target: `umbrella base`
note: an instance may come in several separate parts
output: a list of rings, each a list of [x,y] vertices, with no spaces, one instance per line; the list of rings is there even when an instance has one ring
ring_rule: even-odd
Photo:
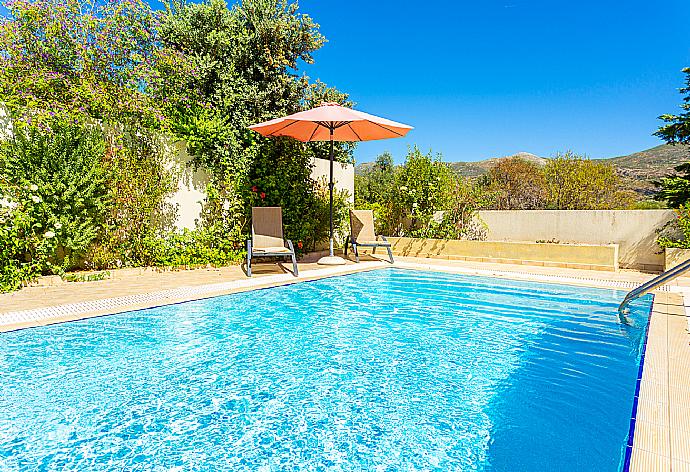
[[[342,265],[346,264],[346,260],[341,257],[337,256],[327,256],[320,258],[317,262],[317,264],[322,265]]]

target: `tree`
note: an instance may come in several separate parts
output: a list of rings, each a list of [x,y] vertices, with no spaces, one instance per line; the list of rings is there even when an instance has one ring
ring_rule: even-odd
[[[15,125],[52,121],[57,116],[79,121],[97,120],[121,124],[136,122],[147,128],[167,128],[166,115],[182,98],[195,90],[182,85],[195,73],[184,56],[160,43],[157,31],[159,16],[143,0],[116,0],[105,2],[93,0],[15,0],[4,4],[10,14],[0,20],[0,93],[5,104],[13,112]]]
[[[386,200],[392,188],[395,177],[393,159],[391,153],[385,152],[378,156],[373,164],[355,175],[355,203],[356,207],[360,208],[370,204],[383,204]]]
[[[686,74],[685,85],[679,92],[684,95],[681,107],[684,112],[678,115],[666,114],[658,117],[667,124],[660,127],[654,134],[669,144],[680,144],[685,145],[690,144],[690,67],[682,70]],[[658,189],[655,199],[661,201],[667,201],[671,207],[678,208],[690,201],[690,163],[686,163],[674,168],[675,173],[666,177],[654,182]]]
[[[513,157],[499,160],[489,169],[487,178],[489,190],[495,194],[495,208],[503,210],[528,209],[538,209],[543,208],[546,195],[544,173],[538,165],[518,157]]]
[[[594,161],[569,151],[564,154],[559,154],[548,161],[544,169],[548,208],[557,209],[583,210],[594,209],[616,209],[627,208],[632,204],[633,194],[628,191],[621,190],[621,180],[613,166],[606,163]]]
[[[448,165],[443,162],[440,155],[432,156],[431,152],[424,154],[416,146],[408,151],[405,162],[396,173],[395,185],[397,196],[394,201],[393,212],[399,221],[409,219],[411,228],[426,224],[436,211],[448,209],[451,196],[450,189],[457,178]]]
[[[11,112],[16,148],[61,147],[65,151],[55,150],[58,156],[72,156],[63,168],[74,170],[79,162],[88,162],[82,167],[103,168],[111,206],[102,228],[94,223],[105,216],[80,210],[79,202],[92,197],[85,186],[65,193],[75,201],[61,206],[64,240],[59,241],[57,259],[74,259],[82,255],[88,246],[97,244],[103,265],[136,263],[144,239],[167,229],[173,209],[165,203],[166,196],[174,189],[172,172],[167,165],[167,153],[159,135],[171,131],[171,117],[190,97],[194,98],[196,88],[188,86],[197,74],[187,57],[162,43],[158,31],[161,15],[142,0],[115,0],[104,2],[93,0],[16,0],[4,3],[9,13],[0,20],[0,98]],[[75,176],[58,174],[49,158],[31,161],[32,172],[40,176],[54,173],[55,185],[67,188],[76,185]],[[21,167],[5,167],[7,181],[18,182],[26,178]],[[100,145],[77,147],[84,132]],[[66,129],[72,141],[60,140]],[[74,174],[93,177],[89,172],[81,171]],[[101,212],[105,205],[95,205]],[[61,157],[54,162],[66,163]]]
[[[250,124],[303,110],[328,100],[351,106],[347,95],[319,81],[311,83],[307,77],[295,74],[301,65],[313,62],[313,54],[325,41],[313,19],[299,11],[297,4],[282,0],[244,0],[229,9],[224,0],[208,0],[198,4],[174,0],[168,8],[161,27],[161,35],[165,44],[193,60],[194,69],[199,71],[194,88],[200,92],[199,100],[179,109],[174,128],[177,134],[186,140],[195,165],[209,171],[212,180],[203,212],[203,223],[219,235],[239,242],[245,237],[251,205],[282,203],[287,236],[296,240],[306,237],[299,228],[305,210],[319,194],[318,184],[309,178],[310,160],[314,157],[328,157],[328,145],[323,143],[307,143],[265,138],[248,129]],[[335,152],[337,160],[352,161],[352,144],[336,143]],[[298,199],[278,198],[290,192],[300,194]],[[267,198],[256,200],[255,188]],[[312,228],[309,238],[320,233],[320,229]]]
[[[660,127],[654,134],[670,144],[690,144],[690,68],[685,68],[681,71],[686,74],[685,83],[685,87],[680,89],[680,93],[684,95],[681,108],[684,112],[678,115],[670,114],[661,115],[659,118],[667,124]]]
[[[661,179],[661,180],[653,182],[658,189],[656,193],[653,198],[658,201],[666,201],[671,208],[679,208],[690,200],[690,163],[684,163],[674,168],[675,173]]]

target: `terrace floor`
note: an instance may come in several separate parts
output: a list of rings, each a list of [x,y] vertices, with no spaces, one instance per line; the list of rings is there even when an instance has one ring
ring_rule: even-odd
[[[55,278],[44,279],[41,284],[7,294],[0,294],[0,332],[139,309],[260,288],[286,284],[364,270],[391,266],[371,256],[364,256],[360,264],[349,261],[347,265],[330,267],[316,265],[317,255],[305,258],[299,265],[300,277],[295,279],[289,271],[291,264],[259,263],[253,265],[254,278],[248,279],[240,266],[219,268],[175,271],[160,271],[153,269],[128,269],[113,271],[110,279],[88,282],[62,282]],[[629,452],[630,471],[690,471],[690,317],[690,278],[680,278],[670,284],[665,290],[656,292],[650,323],[643,370],[639,385],[635,418],[634,442]],[[545,282],[616,288],[627,290],[649,279],[654,275],[633,271],[608,272],[534,266],[397,257],[395,267],[434,270]]]

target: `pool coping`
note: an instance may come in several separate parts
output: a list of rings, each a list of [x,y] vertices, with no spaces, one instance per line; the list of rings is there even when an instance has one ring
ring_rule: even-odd
[[[632,455],[636,423],[636,419],[638,415],[639,400],[639,396],[641,384],[644,373],[644,363],[649,336],[649,332],[653,310],[655,296],[654,295],[649,308],[649,313],[645,324],[644,335],[637,375],[632,407],[627,441],[624,447],[625,449],[623,457],[623,472],[630,472],[631,468]]]
[[[483,269],[449,266],[438,264],[426,264],[404,261],[396,261],[394,265],[380,261],[369,261],[351,265],[332,266],[316,269],[301,271],[299,277],[295,277],[290,274],[271,275],[211,284],[191,286],[95,300],[63,304],[39,308],[0,313],[0,333],[65,322],[76,321],[92,317],[110,315],[124,312],[180,303],[258,289],[311,281],[323,278],[391,267],[405,269],[430,271],[538,282],[613,289],[630,289],[636,287],[638,283],[607,279],[603,277],[578,277],[547,274],[537,274],[526,271]]]
[[[281,274],[217,283],[177,288],[131,295],[57,305],[41,308],[0,313],[0,333],[32,328],[85,319],[182,303],[260,289],[289,285],[317,280],[325,278],[384,268],[391,265],[383,262],[363,262],[356,265],[332,266],[320,269],[301,271],[299,277],[295,277],[291,274]]]
[[[684,306],[689,297],[684,297],[679,293],[657,293],[654,298],[648,323],[646,343],[641,365],[632,414],[629,439],[626,449],[626,459],[623,470],[635,472],[676,470],[690,471],[690,378],[687,374],[690,369],[690,311]]]

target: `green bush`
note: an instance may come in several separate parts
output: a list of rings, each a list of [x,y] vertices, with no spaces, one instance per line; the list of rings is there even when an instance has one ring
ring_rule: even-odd
[[[350,105],[346,94],[297,73],[298,65],[311,62],[324,40],[312,19],[298,11],[297,3],[248,0],[229,8],[222,0],[208,0],[200,4],[173,1],[165,11],[153,11],[146,2],[122,0],[94,4],[85,9],[79,1],[22,0],[8,5],[9,17],[0,26],[0,47],[3,51],[0,81],[16,136],[0,146],[0,195],[3,203],[0,231],[2,290],[10,290],[39,275],[80,268],[101,269],[141,265],[184,266],[232,264],[243,258],[252,206],[275,205],[283,207],[285,236],[293,240],[300,252],[312,249],[329,235],[328,195],[323,184],[310,179],[310,159],[328,156],[328,143],[301,143],[288,139],[267,139],[248,129],[249,124],[306,109],[327,101]],[[168,198],[177,188],[177,177],[163,136],[186,140],[194,168],[203,168],[211,177],[198,231],[173,232],[175,210]],[[335,194],[335,231],[342,236],[347,229],[347,194]],[[352,162],[353,143],[335,143],[335,157],[342,162]]]
[[[6,183],[5,190],[10,193],[10,185],[20,190],[15,193],[25,201],[19,203],[14,212],[22,212],[27,221],[27,225],[35,232],[53,232],[55,241],[55,250],[49,257],[53,265],[66,270],[81,266],[82,259],[93,243],[103,234],[106,217],[110,208],[110,197],[107,182],[110,175],[103,165],[105,145],[102,133],[98,130],[55,121],[49,127],[37,127],[25,128],[15,133],[13,137],[0,145],[0,179]],[[25,253],[23,259],[32,259],[32,254]]]
[[[230,241],[224,240],[205,230],[185,230],[181,233],[170,233],[162,237],[147,237],[143,241],[141,262],[145,265],[168,267],[193,266],[205,265],[222,266],[238,262],[243,259],[244,254],[243,247]]]
[[[481,232],[474,218],[475,210],[486,204],[487,197],[479,186],[458,177],[440,157],[422,153],[415,147],[409,151],[404,164],[400,166],[393,166],[392,159],[388,154],[381,155],[372,166],[355,179],[356,207],[360,209],[371,209],[374,213],[377,233],[385,235],[427,238],[456,239],[463,237],[476,238],[481,236]]]
[[[43,273],[52,272],[54,268],[50,262],[50,258],[54,252],[56,243],[55,234],[56,228],[48,228],[36,221],[33,215],[37,213],[37,209],[42,203],[39,197],[33,193],[38,188],[34,185],[21,187],[9,184],[6,180],[0,180],[0,293],[15,290]]]
[[[690,249],[690,203],[685,203],[675,210],[677,214],[677,218],[668,224],[661,230],[657,242],[661,248],[675,248]]]

